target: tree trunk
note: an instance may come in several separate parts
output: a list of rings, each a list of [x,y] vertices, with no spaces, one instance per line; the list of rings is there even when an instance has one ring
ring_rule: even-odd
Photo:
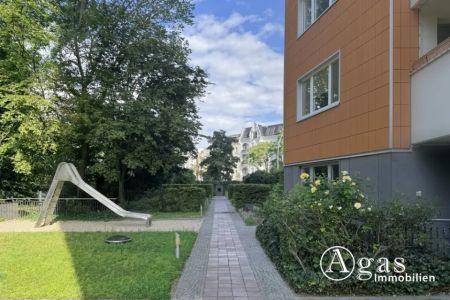
[[[86,170],[88,162],[88,155],[89,149],[88,145],[84,140],[81,149],[81,160],[79,168],[79,173],[82,179],[85,180],[86,174]],[[77,197],[80,198],[81,196],[82,191],[78,188],[77,189]]]
[[[125,182],[127,167],[121,164],[120,168],[119,185],[119,191],[118,196],[119,202],[122,207],[126,207],[125,187]]]
[[[88,145],[84,140],[81,149],[81,159],[79,171],[80,175],[81,176],[83,180],[85,180],[87,164],[88,164]]]

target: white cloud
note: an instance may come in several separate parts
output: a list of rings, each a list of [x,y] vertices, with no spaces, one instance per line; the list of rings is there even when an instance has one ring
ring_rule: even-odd
[[[203,125],[203,134],[209,135],[215,130],[223,129],[230,133],[239,133],[241,128],[251,121],[262,121],[270,116],[274,120],[281,120],[282,108],[283,60],[283,55],[272,49],[263,39],[269,35],[274,34],[282,34],[282,26],[277,24],[264,23],[262,18],[254,15],[244,16],[238,13],[234,13],[226,19],[222,20],[210,15],[202,15],[198,16],[194,25],[186,30],[185,34],[192,50],[191,63],[203,67],[208,73],[209,79],[213,84],[208,87],[207,94],[199,103],[200,114]],[[261,24],[259,32],[254,33],[245,29],[246,23]]]

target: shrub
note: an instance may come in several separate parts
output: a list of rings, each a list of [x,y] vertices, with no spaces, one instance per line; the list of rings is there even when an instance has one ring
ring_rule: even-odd
[[[211,184],[167,184],[163,185],[163,188],[180,187],[195,187],[204,189],[206,197],[209,199],[210,198],[213,196],[213,185]]]
[[[283,182],[283,174],[284,174],[283,170],[274,170],[270,172],[262,171],[263,170],[259,170],[255,172],[248,175],[244,176],[243,181],[243,183],[258,184],[282,184]]]
[[[205,201],[207,198],[205,192],[203,188],[195,187],[169,187],[164,189],[162,196],[163,202],[163,207],[161,211],[168,212],[180,212],[199,211],[201,206],[205,206]]]
[[[271,189],[270,185],[256,184],[232,184],[228,186],[228,196],[233,204],[237,209],[244,207],[245,204],[255,204],[260,205],[265,202],[268,198],[270,194]]]
[[[147,191],[139,201],[130,202],[129,209],[142,212],[190,212],[199,211],[201,204],[205,209],[208,204],[209,197],[207,197],[205,190],[208,190],[204,187],[200,187],[187,185],[166,185],[163,189]]]
[[[313,182],[309,181],[306,174],[302,174],[304,185],[297,185],[290,193],[284,193],[280,187],[274,188],[270,198],[265,204],[263,210],[264,222],[257,227],[257,237],[268,254],[282,274],[293,288],[304,293],[336,295],[335,294],[409,294],[429,293],[450,283],[450,259],[429,251],[428,247],[431,243],[425,230],[431,212],[427,207],[417,203],[402,203],[398,201],[392,201],[383,205],[376,205],[368,200],[351,177],[344,173],[342,177],[336,180],[319,179]],[[438,280],[435,284],[423,283],[379,284],[372,281],[359,281],[353,276],[341,282],[335,282],[324,277],[320,269],[320,257],[325,250],[333,246],[345,246],[357,257],[367,257],[374,258],[385,257],[392,261],[396,257],[405,257],[408,273],[425,273],[438,276]]]

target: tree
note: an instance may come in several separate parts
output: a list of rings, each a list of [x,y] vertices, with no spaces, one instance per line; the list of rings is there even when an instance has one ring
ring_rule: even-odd
[[[159,173],[166,174],[186,161],[188,155],[195,152],[194,141],[200,128],[195,98],[203,94],[206,85],[205,72],[199,68],[190,66],[188,62],[190,51],[181,34],[184,25],[192,22],[192,3],[186,0],[112,0],[108,1],[94,0],[62,0],[58,2],[63,13],[58,23],[61,28],[60,40],[54,50],[54,57],[60,67],[57,85],[59,98],[66,121],[65,132],[67,155],[77,162],[82,176],[95,174],[103,176],[107,181],[117,183],[120,202],[125,202],[126,183],[138,172],[144,170],[152,175]]]
[[[203,176],[205,181],[213,181],[218,182],[231,181],[234,167],[235,168],[239,158],[233,157],[233,146],[234,138],[226,136],[226,132],[222,130],[220,131],[215,131],[212,137],[209,138],[209,142],[210,144],[208,148],[209,152],[209,156],[201,162],[201,166],[206,166],[207,169]]]
[[[41,0],[24,0],[20,1],[6,0],[0,2],[0,176],[1,196],[11,196],[28,195],[46,182],[47,175],[54,165],[54,155],[57,149],[57,138],[59,131],[59,123],[55,113],[55,106],[54,99],[49,91],[54,68],[48,55],[50,45],[54,40],[54,29],[51,21],[57,10],[51,1]]]
[[[257,167],[262,168],[266,171],[269,171],[269,167],[271,162],[272,157],[277,153],[276,145],[272,142],[264,141],[254,145],[249,149],[248,153],[245,158],[245,162],[253,165]]]

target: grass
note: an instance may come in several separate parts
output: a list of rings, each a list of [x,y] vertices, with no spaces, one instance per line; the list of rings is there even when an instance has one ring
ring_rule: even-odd
[[[246,226],[254,226],[259,224],[262,222],[261,218],[259,214],[259,208],[257,207],[253,207],[253,210],[247,211],[243,210],[245,209],[240,209],[238,210],[239,214],[243,220]]]
[[[181,259],[177,260],[174,254],[175,246],[174,233],[146,232],[125,233],[134,240],[124,245],[105,244],[104,239],[113,233],[73,233],[50,232],[46,233],[0,233],[0,298],[16,299],[27,298],[35,299],[39,298],[140,299],[153,299],[158,300],[169,299],[171,286],[174,281],[180,274],[183,265],[191,250],[196,234],[188,232],[181,233]]]
[[[154,220],[167,219],[174,219],[193,218],[200,218],[200,212],[154,212],[149,214],[153,215],[152,216]]]
[[[61,214],[56,217],[56,221],[80,220],[81,221],[100,221],[121,220],[122,218],[116,215],[110,211],[100,211],[98,212],[87,212],[73,213]],[[199,218],[201,217],[199,212],[149,212],[152,216],[153,220],[180,219],[184,219]]]

